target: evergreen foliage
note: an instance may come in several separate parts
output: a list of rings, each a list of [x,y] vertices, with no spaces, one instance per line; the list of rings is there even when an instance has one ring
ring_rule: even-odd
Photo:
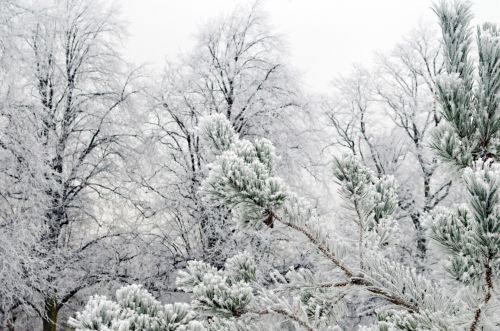
[[[152,296],[152,295],[139,285],[129,285],[116,291],[116,301],[110,300],[104,296],[94,296],[90,298],[87,304],[82,312],[77,313],[76,317],[70,319],[69,324],[78,331],[89,331],[93,330],[106,331],[124,331],[128,330],[141,331],[204,331],[202,325],[198,322],[193,320],[195,316],[190,309],[189,305],[181,303],[176,303],[172,305],[163,305]]]
[[[439,209],[431,216],[430,227],[431,235],[445,250],[448,254],[447,270],[453,278],[461,283],[474,293],[476,306],[469,329],[473,330],[498,324],[491,315],[486,316],[489,306],[495,307],[499,298],[493,298],[494,285],[499,279],[500,254],[500,224],[498,191],[500,187],[498,171],[498,138],[500,127],[500,121],[498,116],[500,84],[500,35],[497,26],[491,23],[486,23],[477,28],[476,42],[478,55],[477,72],[477,80],[471,52],[472,48],[471,12],[469,3],[457,1],[453,3],[442,2],[434,8],[439,18],[443,36],[447,73],[442,76],[437,84],[437,94],[445,121],[436,133],[433,146],[442,160],[462,170],[462,179],[468,195],[467,203],[452,209]]]
[[[472,165],[476,160],[498,159],[498,138],[500,127],[500,122],[497,112],[499,103],[500,79],[500,37],[498,29],[495,24],[486,23],[477,28],[476,41],[479,60],[476,66],[473,61],[473,34],[470,26],[472,17],[470,4],[461,1],[449,2],[441,1],[434,9],[439,19],[442,32],[445,57],[446,73],[441,75],[438,80],[436,86],[437,97],[442,110],[444,120],[434,135],[432,145],[438,156],[444,161],[460,169]],[[477,80],[475,73],[476,68],[478,72]]]
[[[432,146],[441,160],[459,169],[468,197],[467,203],[451,208],[437,208],[427,215],[426,225],[431,238],[443,248],[447,259],[445,266],[451,277],[438,283],[399,261],[389,249],[398,247],[398,225],[394,215],[397,205],[395,180],[391,176],[375,175],[353,154],[334,159],[332,174],[339,185],[339,191],[350,214],[346,218],[355,225],[357,239],[345,238],[328,224],[305,199],[299,197],[281,180],[276,171],[277,155],[272,143],[266,139],[247,140],[239,138],[230,121],[220,114],[212,115],[201,120],[198,130],[215,157],[201,186],[201,193],[211,206],[230,208],[234,219],[247,231],[282,231],[292,234],[298,245],[315,248],[314,265],[292,268],[287,272],[273,271],[269,276],[262,274],[250,253],[235,254],[221,269],[198,260],[189,262],[186,268],[178,273],[177,287],[191,295],[191,304],[162,305],[149,293],[136,284],[118,290],[116,302],[100,296],[92,297],[86,307],[69,323],[79,330],[262,330],[266,329],[337,330],[341,328],[349,303],[358,299],[373,303],[378,319],[372,326],[362,326],[359,330],[412,330],[416,331],[453,330],[494,330],[500,328],[500,320],[497,313],[500,302],[496,290],[500,274],[500,167],[497,163],[500,123],[497,115],[500,84],[500,47],[499,30],[492,24],[487,23],[478,28],[477,39],[479,63],[474,66],[472,52],[471,12],[468,3],[457,1],[451,3],[443,1],[434,7],[442,29],[446,71],[436,82],[436,96],[444,119],[435,131]]]
[[[246,140],[235,139],[235,134],[229,121],[221,115],[213,115],[208,119],[202,121],[202,131],[205,132],[206,140],[212,143],[211,148],[219,154],[215,162],[210,165],[210,172],[203,184],[202,190],[215,205],[220,204],[230,208],[234,208],[242,225],[257,225],[263,218],[268,217],[268,213],[284,203],[286,196],[286,190],[281,180],[275,176],[275,166],[277,158],[274,147],[269,140],[262,138],[252,143]]]

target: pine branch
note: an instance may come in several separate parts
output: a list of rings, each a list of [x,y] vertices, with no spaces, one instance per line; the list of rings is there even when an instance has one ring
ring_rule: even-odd
[[[402,298],[392,294],[381,288],[374,286],[373,283],[361,276],[354,276],[354,272],[349,268],[329,249],[307,230],[289,222],[283,220],[274,213],[272,213],[274,219],[280,223],[304,234],[313,245],[329,260],[343,271],[348,280],[346,283],[339,283],[331,284],[330,287],[348,286],[348,284],[353,285],[362,286],[369,292],[385,299],[391,303],[404,308],[411,312],[419,313],[419,307],[416,305],[409,302]],[[327,285],[323,286],[327,288]]]
[[[273,212],[270,212],[273,218],[279,222],[295,230],[300,232],[306,236],[310,242],[314,244],[322,254],[332,262],[343,271],[346,276],[350,278],[353,277],[353,272],[342,263],[339,258],[319,241],[310,232],[303,228],[301,228],[296,225],[289,222],[283,220],[279,217]]]
[[[487,305],[491,298],[492,294],[493,287],[492,274],[492,270],[490,265],[489,264],[485,266],[485,271],[484,275],[485,279],[486,292],[484,297],[482,301],[482,305],[475,310],[474,319],[469,330],[470,331],[476,331],[482,314],[482,307],[486,305]]]
[[[309,331],[315,331],[315,329],[307,322],[292,314],[284,309],[278,308],[268,308],[270,309],[259,311],[249,311],[246,313],[251,313],[259,315],[274,314],[282,315],[283,316],[295,322],[302,327]]]

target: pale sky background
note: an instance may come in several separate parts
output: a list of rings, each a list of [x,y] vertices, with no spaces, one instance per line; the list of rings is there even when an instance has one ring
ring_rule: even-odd
[[[372,60],[375,51],[388,51],[406,34],[420,24],[436,24],[434,15],[431,10],[432,0],[264,0],[261,7],[268,15],[269,21],[277,33],[283,36],[288,45],[290,65],[301,74],[305,87],[311,92],[328,92],[331,80],[338,75],[348,73],[354,63],[369,64]],[[166,59],[175,61],[181,52],[187,53],[194,45],[194,35],[203,23],[222,14],[230,13],[239,4],[253,3],[253,0],[121,0],[122,16],[127,22],[129,37],[126,42],[125,56],[136,64],[149,63],[157,70],[161,70]],[[500,0],[476,0],[472,2],[476,22],[492,21],[500,24]]]

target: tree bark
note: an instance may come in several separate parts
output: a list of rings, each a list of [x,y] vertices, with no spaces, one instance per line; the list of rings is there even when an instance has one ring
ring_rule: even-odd
[[[9,331],[15,331],[15,325],[17,317],[16,314],[13,313],[11,317],[7,320],[6,325],[6,330]]]
[[[481,308],[485,306],[486,306],[491,298],[492,294],[493,287],[492,274],[492,269],[489,262],[486,264],[485,277],[485,284],[486,290],[484,299],[482,305],[476,309],[474,316],[474,319],[469,330],[470,331],[476,331],[480,321],[483,309]]]
[[[416,214],[412,215],[411,214],[411,218],[415,228],[416,234],[417,261],[417,272],[422,273],[425,269],[425,262],[427,250],[427,244],[425,235],[425,231],[422,227],[421,221],[420,219],[420,215],[414,215]]]
[[[43,319],[43,331],[56,331],[57,329],[57,323],[58,309],[56,300],[50,298],[45,300],[45,312],[46,316]]]

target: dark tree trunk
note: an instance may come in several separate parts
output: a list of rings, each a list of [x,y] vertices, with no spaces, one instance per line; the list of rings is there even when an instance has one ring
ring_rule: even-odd
[[[13,313],[11,317],[7,320],[6,325],[6,330],[9,331],[15,331],[15,325],[17,317],[15,313]]]
[[[416,232],[416,237],[417,259],[417,272],[422,273],[425,269],[425,263],[427,248],[427,244],[425,235],[424,230],[422,226],[419,214],[415,214],[410,216],[413,222]]]
[[[57,303],[55,299],[46,299],[45,304],[45,312],[46,316],[43,319],[43,331],[56,331],[57,327],[57,322],[58,310]]]

